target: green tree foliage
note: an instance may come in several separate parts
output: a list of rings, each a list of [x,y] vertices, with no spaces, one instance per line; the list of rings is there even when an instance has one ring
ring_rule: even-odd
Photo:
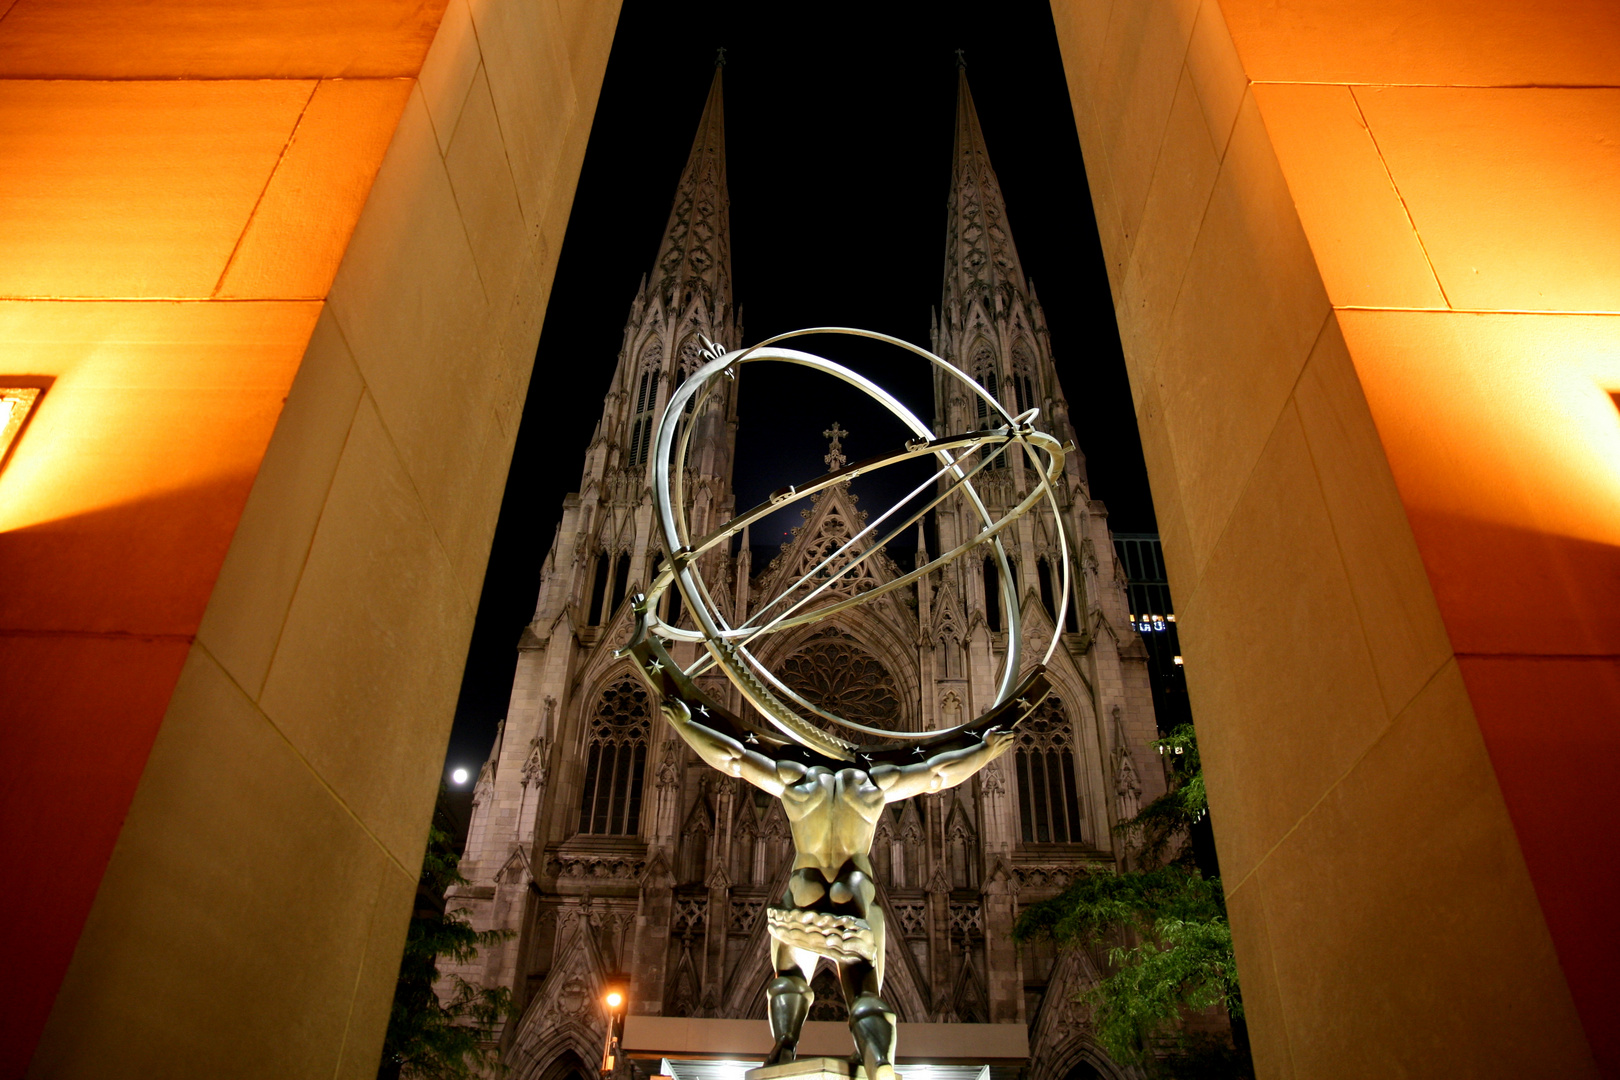
[[[1119,1062],[1142,1065],[1149,1075],[1195,1080],[1252,1076],[1245,1047],[1234,1048],[1221,1040],[1188,1036],[1179,1031],[1184,1012],[1222,1004],[1232,1018],[1240,1044],[1243,1009],[1220,878],[1201,874],[1189,838],[1198,827],[1207,827],[1207,802],[1193,727],[1184,724],[1158,743],[1161,752],[1173,755],[1176,765],[1168,792],[1118,828],[1137,851],[1138,862],[1152,868],[1123,873],[1099,872],[1081,875],[1062,895],[1025,907],[1014,932],[1018,941],[1047,936],[1064,946],[1081,946],[1106,955],[1110,974],[1081,998],[1092,1007],[1098,1041]]]
[[[469,883],[460,873],[447,818],[444,793],[441,789],[422,869],[388,1025],[379,1080],[394,1080],[402,1075],[413,1080],[469,1080],[501,1069],[497,1051],[490,1046],[502,1021],[512,1012],[510,990],[480,988],[452,974],[448,1000],[442,1000],[434,990],[440,960],[462,963],[472,960],[480,949],[508,939],[510,931],[476,931],[460,912],[446,912],[444,898],[448,888]]]
[[[1207,817],[1208,804],[1197,743],[1192,724],[1183,724],[1155,744],[1162,754],[1170,755],[1175,765],[1168,791],[1142,809],[1136,817],[1121,823],[1116,829],[1136,850],[1137,861],[1144,865],[1158,865],[1170,860],[1190,865],[1194,862],[1192,844],[1185,842]],[[1178,850],[1172,854],[1171,845],[1178,845]]]

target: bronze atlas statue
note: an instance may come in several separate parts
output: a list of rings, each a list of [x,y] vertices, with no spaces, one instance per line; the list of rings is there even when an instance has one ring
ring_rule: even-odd
[[[868,1080],[894,1080],[896,1017],[882,997],[886,936],[869,857],[877,822],[888,804],[962,783],[1010,747],[1014,729],[1049,693],[1043,670],[1058,637],[1039,661],[1023,671],[1017,588],[999,535],[1043,498],[1057,510],[1056,488],[1067,448],[1033,426],[1038,409],[1011,416],[995,396],[945,359],[886,335],[841,328],[818,328],[785,334],[737,352],[710,345],[709,359],[672,393],[655,439],[654,489],[663,543],[663,564],[646,595],[636,598],[637,628],[627,648],[674,729],[707,763],[780,799],[790,824],[796,854],[785,893],[767,915],[775,975],[765,986],[773,1045],[764,1066],[794,1062],[801,1030],[815,997],[809,984],[822,957],[836,966],[856,1052],[850,1065],[863,1066]],[[873,727],[832,714],[791,689],[758,660],[749,646],[764,636],[816,622],[919,580],[982,545],[995,554],[1007,617],[1007,654],[994,704],[978,718],[951,728],[918,732]],[[760,361],[800,365],[844,381],[888,408],[915,436],[899,449],[879,458],[844,464],[808,483],[785,488],[704,536],[689,535],[681,462],[711,379],[736,377],[742,366]],[[939,467],[931,477],[734,628],[727,623],[699,573],[702,558],[751,524],[782,507],[874,470],[917,458],[932,458]],[[880,386],[838,363],[776,343],[813,334],[844,334],[884,341],[926,359],[985,404],[986,424],[978,430],[940,437]],[[948,498],[966,499],[983,524],[972,538],[907,573],[844,598],[827,590]],[[1030,493],[998,518],[992,517],[973,486],[973,477],[1015,446],[1031,467]],[[750,708],[733,713],[700,689],[694,679],[715,667],[734,684]],[[658,619],[658,601],[673,585],[697,628],[683,629]],[[700,659],[683,670],[667,649],[676,640],[701,643]],[[1062,625],[1070,593],[1067,542],[1059,535],[1064,580],[1056,625]],[[880,538],[875,534],[890,518],[900,518]]]

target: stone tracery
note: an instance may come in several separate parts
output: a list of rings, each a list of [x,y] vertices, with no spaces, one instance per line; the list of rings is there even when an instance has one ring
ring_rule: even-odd
[[[592,718],[578,831],[582,833],[625,834],[639,831],[641,798],[649,735],[650,708],[647,691],[636,681],[624,678],[604,691]]]
[[[1073,733],[1061,698],[1053,694],[1019,727],[1015,752],[1022,837],[1026,843],[1081,842],[1083,820],[1075,774]]]
[[[819,707],[856,722],[877,726],[895,726],[902,710],[901,699],[892,676],[886,667],[848,634],[836,633],[819,636],[807,643],[781,663],[779,676],[786,685]]]

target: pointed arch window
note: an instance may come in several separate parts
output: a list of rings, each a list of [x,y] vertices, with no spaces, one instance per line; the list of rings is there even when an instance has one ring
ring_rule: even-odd
[[[946,830],[946,848],[950,882],[953,888],[971,888],[977,886],[977,870],[978,858],[976,833],[968,816],[958,800],[947,821]]]
[[[606,614],[610,619],[618,610],[625,597],[627,589],[630,569],[630,554],[621,552],[614,569],[613,578],[613,590],[610,603],[607,608]]]
[[[627,678],[605,690],[592,715],[578,831],[597,835],[634,835],[639,833],[643,780],[649,735],[649,707],[647,691],[637,682]]]
[[[1051,569],[1047,559],[1043,556],[1037,559],[1037,571],[1040,596],[1048,614],[1055,619],[1056,615],[1057,605],[1053,586]]]
[[[738,810],[732,829],[731,840],[730,876],[734,884],[745,885],[758,883],[762,876],[762,846],[760,842],[758,824],[759,812],[752,798],[737,799]]]
[[[999,397],[999,386],[997,374],[993,367],[986,367],[976,377],[976,379],[992,397]],[[985,399],[976,395],[975,399],[976,407],[976,417],[982,425],[988,425],[991,417],[991,407]]]
[[[688,336],[682,343],[679,350],[679,366],[683,374],[689,374],[700,366],[704,360],[702,348],[695,336]]]
[[[663,602],[663,611],[661,618],[669,625],[673,626],[678,624],[681,614],[680,589],[673,584],[666,592]],[[650,582],[657,578],[664,564],[663,554],[657,554],[650,560],[646,580]]]
[[[900,858],[896,860],[893,869],[895,886],[903,888],[921,888],[925,882],[923,867],[925,843],[922,830],[920,815],[909,814],[903,811],[900,826]]]
[[[1083,843],[1082,815],[1076,782],[1072,731],[1062,700],[1055,695],[1049,697],[1017,728],[1016,767],[1022,840],[1026,843]]]
[[[988,345],[981,340],[973,351],[971,363],[971,375],[990,395],[995,396],[999,393],[998,383],[993,354]],[[982,424],[987,423],[992,410],[982,396],[974,395],[975,418]]]
[[[1020,341],[1013,349],[1013,380],[1017,409],[1020,414],[1040,404],[1034,375],[1035,369],[1034,361],[1027,343]]]
[[[896,849],[898,842],[895,836],[893,814],[886,810],[881,816],[876,828],[870,854],[876,878],[890,888],[895,886],[894,870]]]
[[[610,557],[605,551],[598,554],[595,563],[587,625],[592,626],[601,625],[603,609],[611,567]]]
[[[1002,602],[999,571],[994,557],[986,556],[983,561],[983,578],[985,601],[985,613],[987,626],[993,632],[1000,632],[1002,628]]]
[[[701,798],[694,808],[683,830],[678,863],[678,880],[684,884],[701,883],[708,876],[708,857],[710,840],[713,828],[704,802]]]
[[[647,365],[641,372],[636,393],[629,448],[628,465],[633,468],[644,466],[648,458],[653,428],[653,415],[656,405],[657,396],[658,368]],[[647,353],[649,361],[661,362],[661,348],[656,343]]]
[[[678,362],[676,366],[674,388],[678,389],[691,374],[703,363],[705,358],[700,345],[695,338],[688,336],[678,349]],[[694,413],[700,395],[695,395],[686,402],[682,414],[689,417]]]
[[[1051,617],[1056,620],[1057,603],[1060,599],[1055,593],[1055,571],[1051,561],[1045,556],[1040,556],[1037,563],[1041,599]],[[1069,633],[1078,632],[1078,622],[1076,614],[1077,605],[1071,595],[1064,619],[1064,630]]]
[[[993,397],[999,400],[1000,388],[1000,378],[993,354],[988,346],[981,342],[973,354],[972,369],[974,379]],[[975,395],[975,416],[980,429],[992,427],[999,418],[990,405],[982,396]],[[1009,458],[1005,452],[992,459],[989,469],[993,470],[1007,468]]]

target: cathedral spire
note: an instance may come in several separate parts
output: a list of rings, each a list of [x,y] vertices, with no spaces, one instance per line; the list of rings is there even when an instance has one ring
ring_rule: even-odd
[[[655,262],[652,275],[657,291],[671,307],[684,308],[693,292],[704,297],[711,313],[719,306],[729,306],[731,274],[729,239],[729,199],[726,177],[721,58],[717,65],[694,142],[677,188],[675,200]]]
[[[957,118],[948,223],[944,291],[945,305],[960,304],[1004,290],[1027,295],[1028,288],[1006,220],[1006,207],[998,179],[992,168],[962,60],[959,54]]]

